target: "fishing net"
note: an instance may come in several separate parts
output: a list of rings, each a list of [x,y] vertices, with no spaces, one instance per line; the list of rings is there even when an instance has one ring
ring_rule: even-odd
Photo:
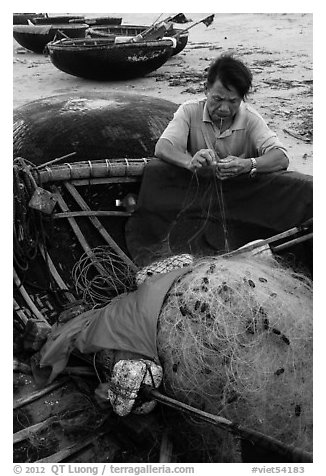
[[[311,452],[312,446],[312,286],[307,278],[283,267],[274,260],[244,256],[230,257],[210,257],[196,261],[191,272],[178,279],[171,289],[161,310],[158,326],[158,352],[164,371],[164,385],[167,393],[202,410],[222,416],[232,421]],[[230,458],[235,449],[230,447]]]
[[[148,278],[155,275],[169,272],[173,270],[191,265],[193,262],[193,257],[188,254],[180,254],[171,256],[164,259],[154,261],[154,262],[147,266],[143,268],[136,272],[136,283],[138,287],[141,284]]]

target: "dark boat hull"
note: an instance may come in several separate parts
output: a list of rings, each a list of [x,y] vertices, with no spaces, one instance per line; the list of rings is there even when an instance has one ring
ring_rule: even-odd
[[[124,157],[129,158],[137,158],[153,156],[156,142],[171,119],[177,107],[175,103],[157,98],[129,93],[115,92],[110,94],[104,93],[85,92],[81,93],[63,94],[31,102],[18,108],[14,112],[14,126],[13,139],[14,157],[23,157],[37,165],[76,151],[76,156],[69,158],[71,162],[83,160]]]
[[[93,38],[104,38],[112,35],[121,36],[135,36],[140,34],[148,28],[148,26],[140,25],[124,25],[116,26],[110,25],[112,26],[100,27],[94,27],[89,29],[88,35]],[[188,40],[188,32],[181,33],[183,29],[178,29],[174,28],[169,34],[168,36],[172,36],[178,33],[180,34],[177,39],[177,44],[173,51],[173,56],[179,53],[186,47]]]
[[[84,16],[62,15],[57,15],[55,16],[47,16],[49,17],[41,16],[37,16],[33,18],[33,22],[37,25],[52,25],[63,24],[71,22],[78,23],[85,23],[84,18],[85,20]]]
[[[169,40],[163,40],[140,43],[135,43],[113,44],[113,40],[107,39],[87,39],[83,41],[77,41],[73,42],[67,39],[51,43],[48,46],[51,61],[59,70],[72,75],[83,78],[102,81],[105,80],[121,80],[142,77],[159,68],[169,59],[173,51],[172,42]]]
[[[36,13],[13,13],[13,25],[28,25],[30,20],[33,24],[34,21],[34,18],[39,17],[44,17],[44,14]]]
[[[76,24],[68,25],[70,24],[60,25],[59,24],[55,26],[50,26],[48,31],[44,33],[44,26],[30,26],[28,25],[14,26],[13,33],[14,39],[23,47],[33,52],[42,54],[47,44],[54,40],[59,31],[61,31],[67,36],[71,38],[84,38],[88,27],[88,25],[82,24]]]

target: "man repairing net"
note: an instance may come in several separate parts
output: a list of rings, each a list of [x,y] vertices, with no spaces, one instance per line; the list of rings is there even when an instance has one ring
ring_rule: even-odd
[[[286,149],[258,112],[246,102],[252,83],[252,73],[245,64],[231,55],[221,55],[211,65],[208,71],[204,99],[188,101],[179,107],[174,116],[157,143],[155,153],[157,159],[152,160],[145,169],[137,210],[127,224],[126,233],[128,248],[135,261],[140,265],[147,264],[155,254],[168,254],[172,252],[190,252],[194,254],[221,253],[238,247],[253,239],[264,238],[299,225],[312,217],[312,176],[286,170],[290,162]]]

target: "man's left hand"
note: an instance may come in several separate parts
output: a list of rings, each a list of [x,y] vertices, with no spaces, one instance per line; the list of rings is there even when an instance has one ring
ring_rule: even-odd
[[[247,159],[234,156],[230,156],[219,160],[216,167],[216,176],[222,180],[235,177],[242,174],[250,172],[251,167],[251,163],[250,159]]]

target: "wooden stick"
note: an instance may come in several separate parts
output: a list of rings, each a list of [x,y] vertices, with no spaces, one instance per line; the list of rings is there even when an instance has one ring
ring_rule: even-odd
[[[280,251],[289,247],[293,246],[297,244],[313,238],[313,233],[308,233],[310,234],[307,234],[298,238],[291,240],[285,243],[281,244],[277,246],[272,247],[272,251]]]
[[[60,275],[57,270],[50,256],[44,248],[43,245],[40,245],[40,251],[49,268],[51,274],[53,278],[57,284],[60,289],[64,291],[67,298],[69,302],[75,302],[76,300],[72,293],[71,293]]]
[[[121,216],[128,217],[132,215],[133,214],[129,212],[119,211],[102,211],[98,210],[94,211],[92,210],[88,210],[90,211],[79,211],[69,212],[55,213],[53,216],[55,219],[71,217],[82,216],[86,217],[93,216]]]
[[[268,244],[273,243],[280,240],[288,237],[303,231],[310,226],[312,220],[309,220],[300,226],[292,228],[284,232],[282,232],[264,240],[260,240],[252,244],[221,255],[221,256],[226,257],[237,255],[248,252]]]
[[[83,161],[75,162],[71,164],[67,163],[54,165],[51,167],[46,167],[37,171],[30,169],[41,184],[49,182],[81,180],[87,180],[87,183],[97,183],[96,179],[111,178],[108,182],[101,182],[103,183],[128,182],[132,179],[140,181],[145,166],[152,159],[148,158],[143,158],[139,159],[126,159]]]
[[[68,217],[68,221],[84,251],[90,258],[101,275],[106,276],[105,270],[101,264],[97,262],[96,258],[92,250],[87,242],[76,221],[73,217]],[[63,212],[70,212],[69,208],[61,195],[57,187],[54,187],[55,192],[58,200],[58,204]]]
[[[27,322],[28,321],[28,317],[26,316],[24,312],[20,307],[15,299],[13,299],[13,306],[14,310],[17,314],[21,320],[24,326]]]
[[[15,444],[28,438],[33,434],[43,429],[48,427],[53,423],[59,420],[57,416],[53,416],[39,423],[37,423],[27,428],[25,428],[13,434],[13,444]]]
[[[35,461],[35,463],[56,463],[60,462],[76,453],[87,446],[88,446],[98,439],[103,436],[107,432],[101,432],[88,438],[82,441],[69,446],[45,458]]]
[[[133,262],[122,250],[112,238],[105,228],[103,226],[99,220],[95,217],[89,216],[91,222],[105,240],[108,245],[112,247],[112,248],[120,257],[132,270],[137,271],[138,268]],[[68,182],[64,182],[64,184],[67,189],[76,201],[81,208],[85,211],[90,211],[89,207],[73,185]]]
[[[62,374],[78,376],[96,377],[95,371],[88,367],[78,366],[80,367],[66,367],[62,372]]]
[[[198,418],[211,424],[215,425],[239,435],[241,437],[248,439],[253,443],[269,451],[276,451],[291,460],[291,462],[312,462],[312,454],[306,451],[285,444],[274,438],[254,430],[248,429],[234,423],[222,417],[205,412],[189,405],[162,394],[157,390],[150,387],[144,387],[145,394],[147,393],[150,397],[174,409],[180,410],[185,413],[197,416]]]
[[[39,390],[36,390],[26,397],[22,397],[17,399],[14,403],[14,404],[13,408],[16,409],[20,408],[36,400],[37,400],[43,396],[61,387],[67,383],[70,379],[69,378],[65,378],[57,381]]]
[[[36,167],[37,171],[38,170],[45,167],[66,159],[74,155],[76,155],[76,152],[72,152],[72,153],[67,154],[58,158],[52,160],[42,164]]]
[[[45,318],[37,308],[31,299],[21,282],[16,271],[14,268],[13,273],[14,281],[18,289],[25,301],[28,306],[34,315],[39,319],[47,323],[47,321]]]
[[[76,186],[95,185],[103,184],[122,183],[134,183],[139,182],[141,181],[141,177],[136,176],[138,177],[110,177],[100,178],[72,180],[71,179],[70,183]],[[67,181],[67,178],[63,179]]]

